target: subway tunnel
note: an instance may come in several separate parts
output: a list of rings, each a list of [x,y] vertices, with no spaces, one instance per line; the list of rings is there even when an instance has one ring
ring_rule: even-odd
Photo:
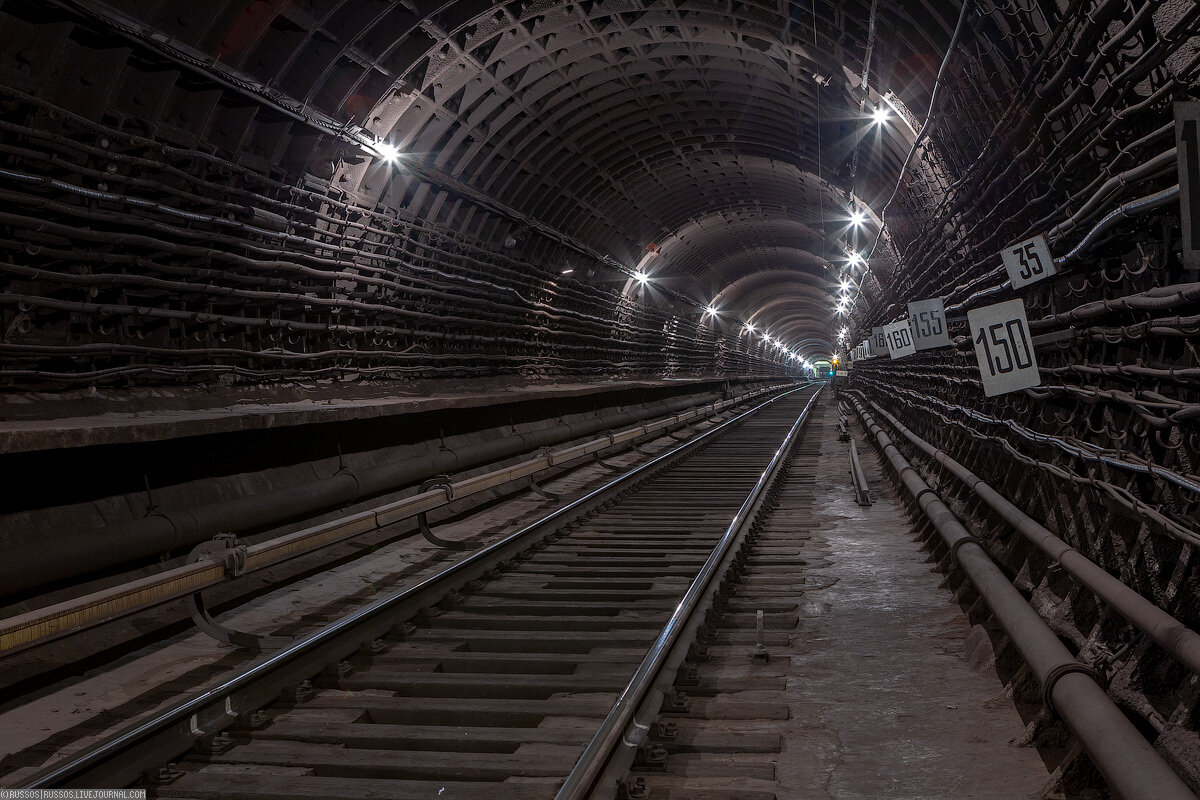
[[[174,798],[1007,798],[1195,798],[1200,781],[1200,170],[1200,4],[1186,0],[602,0],[489,3],[476,0],[0,0],[0,789],[123,788]]]

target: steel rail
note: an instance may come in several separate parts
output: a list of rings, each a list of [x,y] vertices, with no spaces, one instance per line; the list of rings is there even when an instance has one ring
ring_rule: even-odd
[[[250,572],[256,571],[429,511],[513,481],[528,478],[548,468],[565,465],[612,447],[714,414],[778,388],[773,387],[699,407],[485,473],[448,484],[448,489],[434,488],[403,499],[245,547],[245,555],[235,574],[217,559],[206,559],[38,609],[0,620],[0,657],[5,656],[209,588]]]
[[[985,550],[903,456],[887,434],[858,400],[851,398],[861,419],[874,436],[879,448],[896,473],[897,479],[949,548],[951,558],[968,578],[1029,668],[1041,688],[1043,703],[1064,721],[1116,795],[1124,800],[1198,800],[1192,791],[1101,688],[1091,667],[1077,660],[988,555]]]
[[[147,770],[167,763],[192,746],[219,733],[275,699],[280,692],[297,685],[381,637],[420,611],[528,547],[533,541],[582,516],[636,482],[649,477],[710,442],[781,399],[810,387],[811,382],[780,394],[716,426],[692,440],[637,467],[521,529],[403,590],[366,606],[309,635],[281,651],[259,661],[237,675],[143,721],[137,722],[68,758],[32,775],[20,789],[86,788],[126,786]]]
[[[865,401],[873,408],[898,432],[954,476],[988,505],[1018,533],[1037,547],[1115,611],[1148,636],[1193,673],[1200,674],[1200,635],[1090,560],[1022,511],[968,468],[914,433],[878,404],[863,397]]]
[[[583,800],[588,797],[614,751],[635,719],[640,705],[658,679],[664,666],[705,595],[730,549],[753,519],[752,511],[776,477],[779,469],[808,418],[810,410],[824,387],[818,387],[803,409],[692,583],[661,631],[596,733],[588,744],[556,795],[554,800]]]

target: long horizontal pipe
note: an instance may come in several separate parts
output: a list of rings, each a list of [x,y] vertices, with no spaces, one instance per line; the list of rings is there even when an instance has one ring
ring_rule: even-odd
[[[0,594],[18,593],[198,544],[222,532],[242,532],[277,525],[286,520],[331,509],[417,483],[432,476],[451,473],[502,460],[546,446],[601,432],[612,427],[632,423],[655,413],[670,412],[695,402],[684,399],[651,403],[647,409],[630,409],[454,449],[448,448],[358,471],[342,470],[326,479],[181,510],[160,511],[144,518],[104,528],[66,531],[53,537],[9,544],[0,563]]]
[[[1093,592],[1114,610],[1165,649],[1179,662],[1195,673],[1200,674],[1200,635],[1104,570],[1026,514],[969,469],[908,429],[894,416],[874,402],[866,400],[894,429],[961,481],[982,499],[1021,535],[1053,559],[1069,574]]]
[[[1198,800],[1194,794],[1116,706],[1083,665],[1077,661],[950,510],[917,473],[857,398],[850,398],[903,485],[955,555],[956,560],[1038,680],[1048,705],[1064,720],[1116,795],[1124,800]]]

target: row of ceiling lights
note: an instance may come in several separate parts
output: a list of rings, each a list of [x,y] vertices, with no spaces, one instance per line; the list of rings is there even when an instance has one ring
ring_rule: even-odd
[[[851,277],[855,268],[865,265],[866,261],[861,253],[856,250],[852,250],[847,253],[847,268],[841,279],[835,305],[835,315],[847,315],[857,302],[859,285]],[[888,121],[891,115],[888,106],[882,102],[873,110],[871,118],[873,125],[882,126]],[[855,231],[864,226],[868,218],[865,211],[851,208],[849,222]],[[849,336],[849,327],[842,327],[838,332],[837,338],[839,347],[844,346]]]
[[[777,340],[764,331],[759,334],[763,341],[769,346],[773,347],[791,360],[798,363],[805,369],[811,369],[812,365],[808,360],[783,344],[781,340]],[[711,302],[703,308],[703,317],[720,317],[720,309]],[[639,270],[634,272],[633,277],[642,286],[649,284],[651,280],[649,275]],[[749,336],[757,332],[752,323],[743,321],[743,329]]]
[[[858,288],[851,278],[843,276],[836,300],[835,313],[839,315],[847,314],[857,300],[857,295],[852,298],[850,294],[851,287]],[[402,151],[395,145],[382,139],[370,145],[367,149],[389,166],[399,162]],[[799,362],[804,368],[811,368],[811,364],[803,357],[787,348],[764,331],[761,335],[767,344],[785,352],[788,357]],[[866,224],[868,216],[863,210],[851,208],[848,220],[855,230]],[[887,106],[881,104],[872,112],[872,122],[876,125],[883,125],[890,116]],[[850,251],[847,257],[848,267],[853,268],[866,263],[858,251]],[[632,276],[640,287],[650,283],[650,276],[640,269],[633,271]],[[719,310],[711,303],[704,307],[704,316],[719,317]],[[844,327],[838,332],[838,346],[844,345],[850,331]],[[753,324],[746,322],[744,326],[746,332],[752,334],[756,332]],[[562,270],[563,275],[574,273],[572,268]],[[831,354],[831,358],[835,358],[837,354]]]

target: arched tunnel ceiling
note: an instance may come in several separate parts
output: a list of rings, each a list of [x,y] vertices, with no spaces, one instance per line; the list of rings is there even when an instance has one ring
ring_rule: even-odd
[[[793,281],[791,272],[821,278],[824,263],[845,258],[847,201],[851,194],[878,209],[895,184],[912,135],[899,124],[872,126],[863,117],[887,91],[912,110],[924,108],[959,8],[947,0],[774,3],[731,2],[425,3],[381,0],[229,2],[192,7],[148,0],[112,0],[120,11],[345,124],[355,124],[401,148],[403,161],[373,193],[400,197],[415,177],[403,167],[416,161],[632,268],[652,244],[660,246],[653,277],[699,303],[720,295],[729,315],[763,324],[794,339],[827,340],[832,333],[833,280]],[[342,188],[363,191],[364,169],[345,166]],[[753,274],[769,281],[761,292],[736,288]],[[869,50],[868,90],[857,86]],[[428,193],[415,192],[412,203],[430,202]]]

